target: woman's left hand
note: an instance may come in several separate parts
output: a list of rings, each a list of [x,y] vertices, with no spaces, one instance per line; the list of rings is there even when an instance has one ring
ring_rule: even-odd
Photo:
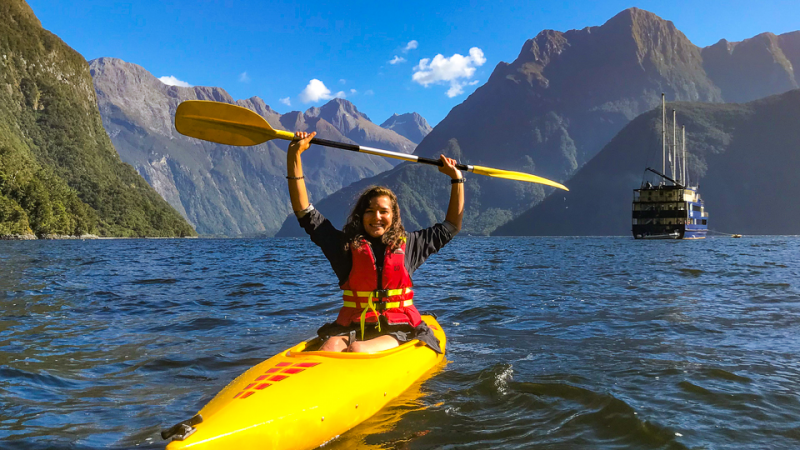
[[[456,168],[457,161],[454,159],[448,158],[443,155],[440,155],[440,159],[443,163],[443,166],[439,167],[440,172],[448,175],[453,179],[458,179],[463,177],[463,176],[460,170]]]

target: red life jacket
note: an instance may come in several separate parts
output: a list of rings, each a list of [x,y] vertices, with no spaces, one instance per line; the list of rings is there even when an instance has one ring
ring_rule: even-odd
[[[381,285],[379,286],[376,260],[370,244],[362,239],[359,246],[351,244],[352,268],[347,281],[342,285],[344,305],[339,312],[337,323],[343,326],[361,322],[372,323],[378,322],[378,314],[384,316],[389,324],[409,324],[414,327],[423,323],[420,314],[413,305],[412,280],[405,266],[405,239],[397,250],[393,251],[387,245],[381,277]]]

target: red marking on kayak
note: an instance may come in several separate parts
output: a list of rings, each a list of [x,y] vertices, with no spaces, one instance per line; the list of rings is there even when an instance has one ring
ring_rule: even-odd
[[[268,380],[277,382],[282,380],[288,378],[288,376],[280,375],[277,375],[273,376]]]
[[[287,368],[282,371],[282,373],[291,374],[296,374],[301,372],[305,370],[306,369],[300,368]]]
[[[257,383],[252,383],[248,385],[243,389],[246,390],[247,390],[253,387]]]
[[[233,397],[234,399],[240,396],[244,391],[241,391],[238,393]]]
[[[430,325],[430,327],[436,330],[440,330],[439,329],[436,325]]]
[[[276,367],[285,367],[291,365],[291,363],[287,362],[281,362],[276,365]]]
[[[294,367],[299,367],[308,368],[316,366],[320,364],[322,364],[318,362],[307,362],[303,363],[298,363],[294,364]]]
[[[271,368],[269,369],[264,373],[274,373],[279,371],[281,369],[275,368]]]
[[[262,390],[272,385],[269,383],[261,383],[263,384],[259,384],[255,389],[260,390]]]
[[[240,397],[240,399],[244,399],[256,393],[254,392],[256,391],[249,391],[245,393]]]
[[[254,380],[257,381],[261,381],[269,377],[267,376],[269,375],[262,375],[258,377]]]

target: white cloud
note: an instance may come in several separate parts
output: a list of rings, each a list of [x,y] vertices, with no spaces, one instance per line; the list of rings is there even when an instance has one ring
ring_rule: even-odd
[[[470,82],[451,82],[450,87],[446,93],[447,96],[451,98],[463,93],[463,87],[469,85],[469,86],[478,84],[478,80],[474,80]]]
[[[170,86],[191,87],[193,86],[188,83],[180,80],[173,76],[163,76],[158,79],[163,83]]]
[[[396,55],[395,55],[393,59],[389,61],[389,65],[390,64],[394,65],[399,63],[406,62],[406,59],[403,58]]]
[[[411,50],[414,49],[418,48],[418,41],[414,40],[410,40],[412,41],[409,41],[403,50],[404,53],[406,53]]]
[[[340,78],[339,83],[344,84],[346,84],[346,79],[341,79]]]
[[[251,80],[246,71],[242,73],[241,73],[238,79],[239,81],[240,82],[249,83]]]
[[[365,90],[364,95],[370,96],[374,95],[374,91],[370,89],[366,91]]]
[[[350,89],[350,93],[351,95],[355,95],[357,92],[357,90],[355,89]]]
[[[291,102],[290,97],[287,97],[279,99],[280,102],[288,106],[291,106]]]
[[[317,79],[312,79],[303,91],[299,94],[300,100],[304,103],[310,103],[317,102],[321,100],[329,100],[335,98],[345,98],[345,92],[340,91],[332,95],[330,90],[325,86],[323,82]]]
[[[481,49],[473,46],[466,57],[459,54],[447,58],[440,54],[436,55],[432,60],[428,58],[422,59],[414,69],[412,80],[425,87],[435,84],[442,84],[449,83],[450,87],[446,93],[451,98],[462,93],[464,86],[474,84],[478,81],[467,81],[474,75],[476,68],[487,62]]]

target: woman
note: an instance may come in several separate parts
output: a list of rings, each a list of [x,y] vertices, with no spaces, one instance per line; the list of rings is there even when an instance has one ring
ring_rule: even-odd
[[[392,191],[383,187],[372,187],[365,191],[358,200],[343,230],[338,230],[309,203],[302,170],[301,153],[307,149],[316,133],[297,132],[298,139],[290,144],[287,155],[288,183],[292,206],[301,225],[324,253],[339,279],[344,301],[337,320],[320,328],[318,333],[323,342],[320,351],[376,352],[396,347],[413,339],[418,339],[440,353],[439,343],[432,332],[422,320],[413,302],[411,276],[430,254],[437,252],[460,230],[464,206],[464,179],[454,160],[441,155],[443,166],[438,170],[451,177],[452,189],[445,222],[413,233],[406,233],[402,225],[396,197]]]

